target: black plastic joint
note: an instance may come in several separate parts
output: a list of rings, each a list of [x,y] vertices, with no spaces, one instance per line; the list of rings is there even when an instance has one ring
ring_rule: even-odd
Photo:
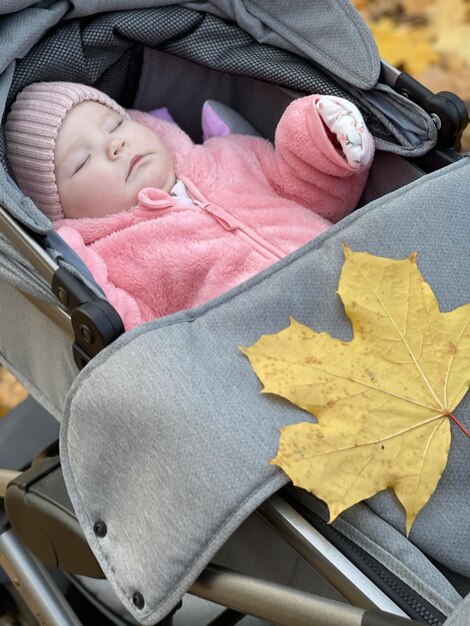
[[[66,268],[60,267],[54,272],[51,288],[54,294],[69,312],[84,302],[90,301],[95,296],[81,281],[74,276]]]
[[[438,147],[443,148],[455,148],[459,147],[462,133],[468,124],[469,118],[467,107],[461,98],[452,92],[443,91],[435,94],[420,83],[404,72],[402,72],[395,83],[394,88],[398,93],[407,97],[420,106],[435,119],[438,129]]]
[[[52,291],[70,314],[74,333],[73,356],[77,367],[81,369],[106,346],[110,344],[125,331],[124,326],[118,313],[107,300],[98,297],[77,278],[65,268],[60,267],[55,271],[52,281]]]
[[[16,477],[9,485],[15,485],[24,492],[26,492],[37,482],[52,472],[56,471],[59,466],[60,468],[60,461],[58,456],[41,459],[41,463],[36,463]]]
[[[82,303],[71,312],[71,319],[74,332],[75,342],[73,347],[75,362],[80,369],[104,348],[109,345],[118,337],[124,333],[124,328],[121,318],[109,302],[101,299],[97,299],[93,301]]]

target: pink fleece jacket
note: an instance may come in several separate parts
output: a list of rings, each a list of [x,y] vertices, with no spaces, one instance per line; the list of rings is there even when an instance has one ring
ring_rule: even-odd
[[[58,232],[85,262],[113,305],[120,314],[127,329],[149,320],[200,304],[241,283],[312,239],[349,213],[356,206],[366,181],[368,167],[354,168],[348,164],[341,151],[332,140],[314,105],[316,95],[294,100],[286,110],[277,127],[274,147],[270,142],[257,137],[233,135],[208,139],[203,145],[196,145],[178,126],[133,110],[130,116],[158,133],[172,150],[177,179],[182,181],[193,202],[189,204],[177,204],[174,197],[160,190],[146,188],[139,193],[139,206],[127,211],[101,218],[65,219],[55,224]]]

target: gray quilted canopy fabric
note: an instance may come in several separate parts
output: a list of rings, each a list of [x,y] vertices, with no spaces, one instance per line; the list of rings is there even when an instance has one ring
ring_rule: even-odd
[[[47,2],[35,0],[11,0],[0,7],[0,14],[5,16],[0,27],[0,32],[8,30],[10,37],[0,37],[0,71],[4,70],[15,58],[20,58],[28,48],[40,39],[47,29],[55,25],[62,19],[84,17],[103,12],[154,7],[178,4],[204,12],[208,12],[235,22],[259,42],[294,52],[315,62],[335,75],[360,88],[371,88],[377,81],[380,70],[380,62],[375,42],[362,19],[348,0],[297,0],[293,2],[277,0],[200,0],[189,2],[182,0],[67,0],[54,0]]]
[[[286,3],[279,0],[269,3],[258,0],[204,0],[185,2],[164,0],[92,1],[51,0],[39,2],[13,0],[0,6],[0,116],[6,113],[20,89],[35,81],[62,80],[92,84],[126,106],[132,106],[139,79],[144,48],[155,49],[225,74],[244,76],[299,93],[326,93],[346,97],[359,106],[379,149],[410,157],[426,154],[435,144],[437,136],[436,126],[429,116],[414,103],[377,82],[380,62],[371,34],[353,7],[347,0]],[[47,232],[43,217],[34,206],[18,212],[5,200],[5,208],[35,232]],[[0,127],[0,162],[9,172],[3,131]]]

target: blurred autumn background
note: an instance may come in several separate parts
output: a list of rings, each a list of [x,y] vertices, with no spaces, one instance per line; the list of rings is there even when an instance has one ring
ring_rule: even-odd
[[[363,17],[374,35],[381,57],[399,69],[410,74],[417,80],[434,92],[449,91],[456,93],[470,106],[470,0],[351,0]],[[470,128],[466,128],[462,143],[462,151],[466,152],[470,151]]]
[[[445,91],[456,92],[470,107],[470,0],[351,0],[364,18],[375,37],[381,57],[399,69],[408,73],[434,92]],[[0,417],[26,397],[26,393],[13,376],[0,367]],[[462,151],[470,151],[470,129],[466,130],[462,143]]]

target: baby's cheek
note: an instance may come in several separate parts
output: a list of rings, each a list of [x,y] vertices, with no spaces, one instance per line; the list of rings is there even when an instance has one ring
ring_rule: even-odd
[[[122,181],[113,176],[103,173],[100,177],[95,178],[86,186],[85,190],[88,196],[88,204],[91,206],[95,216],[107,215],[117,213],[129,208],[132,206],[132,200],[128,196],[128,190]]]

